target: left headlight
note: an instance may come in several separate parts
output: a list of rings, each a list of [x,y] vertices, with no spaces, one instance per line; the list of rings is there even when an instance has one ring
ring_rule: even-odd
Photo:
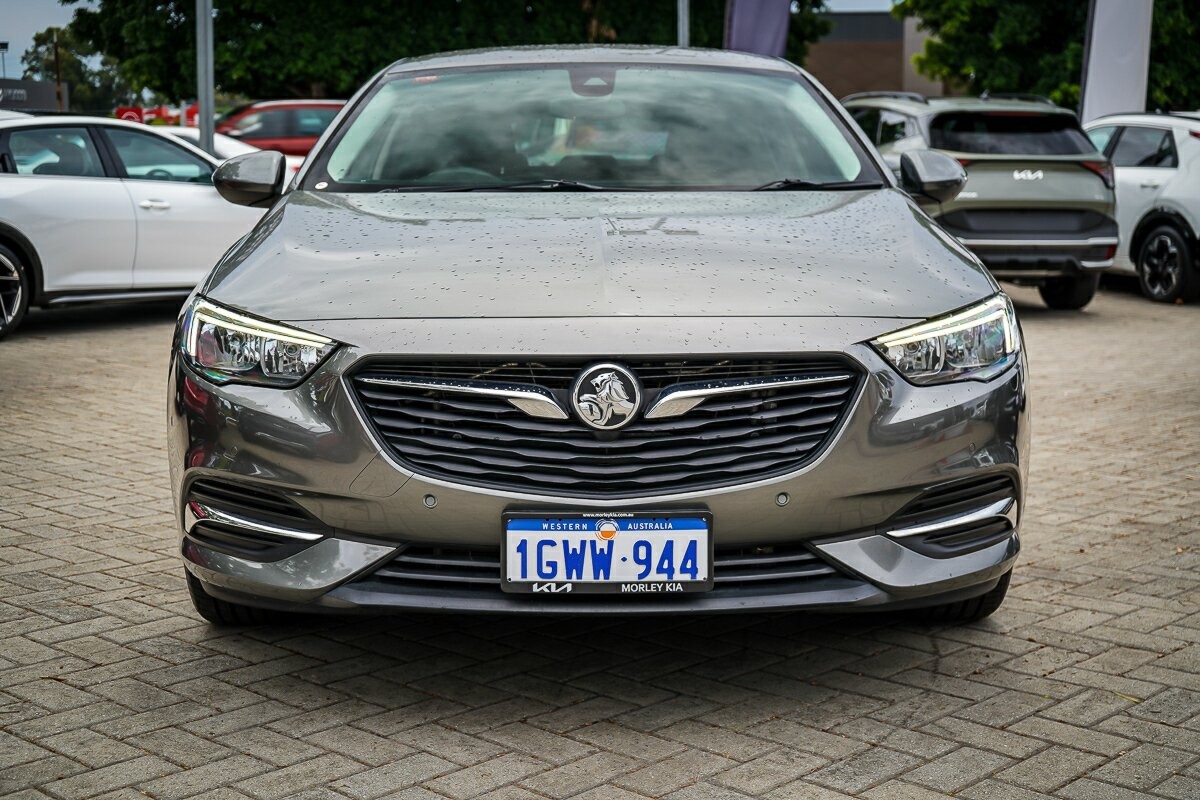
[[[985,380],[1004,370],[1018,355],[1020,348],[1019,331],[1011,302],[1005,294],[999,294],[982,303],[946,317],[909,327],[875,339],[870,343],[908,380],[917,384],[930,384],[961,380]]]
[[[191,368],[218,384],[235,382],[282,387],[294,386],[304,380],[338,345],[333,340],[294,328],[253,318],[221,307],[203,298],[197,298],[186,311],[182,328],[181,354]]]

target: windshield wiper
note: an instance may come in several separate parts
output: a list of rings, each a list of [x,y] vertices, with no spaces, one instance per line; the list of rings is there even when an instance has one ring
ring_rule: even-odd
[[[468,186],[447,188],[443,191],[523,191],[527,190],[542,191],[605,191],[608,187],[567,179],[560,179],[554,178],[501,184]]]
[[[772,181],[752,189],[752,191],[818,190],[878,189],[883,187],[883,183],[878,181],[842,181],[820,182],[794,178],[785,178]]]

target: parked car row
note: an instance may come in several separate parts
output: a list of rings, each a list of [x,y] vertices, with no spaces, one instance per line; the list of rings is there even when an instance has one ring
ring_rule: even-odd
[[[212,156],[198,148],[199,130],[191,127],[153,126],[121,120],[79,116],[36,117],[18,112],[0,113],[0,338],[15,330],[31,305],[49,306],[101,300],[131,300],[186,296],[227,249],[251,228],[263,212],[228,204],[213,190],[211,176],[219,162],[265,148],[284,152],[284,177],[290,180],[304,162],[304,157],[345,101],[282,101],[250,104],[230,112],[219,127],[232,134],[215,133]]]
[[[1114,261],[1115,271],[1137,275],[1145,296],[1161,301],[1193,300],[1200,297],[1197,236],[1200,231],[1200,113],[1172,114],[1127,114],[1105,117],[1086,124],[1085,129],[1097,148],[1109,158],[1115,170],[1117,214],[1122,238]]]
[[[1193,115],[1126,115],[1101,119],[1081,128],[1073,112],[1031,95],[985,95],[978,98],[929,98],[911,92],[863,92],[841,100],[893,170],[899,170],[900,155],[931,149],[953,156],[967,172],[967,185],[955,199],[941,203],[917,197],[925,210],[987,265],[997,279],[1037,286],[1045,302],[1053,308],[1082,309],[1095,295],[1100,273],[1109,270],[1137,273],[1146,296],[1163,301],[1194,299],[1200,293],[1196,241],[1200,211],[1200,178],[1195,173],[1200,157],[1200,117]]]
[[[242,237],[262,215],[261,210],[238,207],[225,202],[212,187],[212,174],[219,160],[159,128],[121,120],[79,116],[15,117],[0,121],[0,337],[17,328],[30,305],[49,306],[86,301],[185,297],[233,243]]]

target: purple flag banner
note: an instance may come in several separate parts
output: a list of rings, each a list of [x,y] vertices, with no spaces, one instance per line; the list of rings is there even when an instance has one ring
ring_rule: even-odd
[[[785,55],[791,4],[790,0],[727,0],[724,49],[781,57]]]

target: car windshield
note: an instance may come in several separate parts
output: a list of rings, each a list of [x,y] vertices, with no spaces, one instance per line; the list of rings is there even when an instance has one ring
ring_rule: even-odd
[[[812,184],[880,183],[880,174],[828,106],[799,75],[629,64],[588,64],[406,73],[386,78],[360,105],[315,162],[305,187],[341,191],[396,191],[547,188],[593,190],[751,189],[782,180],[796,181],[785,188],[813,188]]]
[[[930,124],[930,143],[933,148],[965,153],[1028,155],[1076,155],[1093,153],[1096,149],[1071,115],[1018,111],[980,113],[960,112],[939,114]]]

